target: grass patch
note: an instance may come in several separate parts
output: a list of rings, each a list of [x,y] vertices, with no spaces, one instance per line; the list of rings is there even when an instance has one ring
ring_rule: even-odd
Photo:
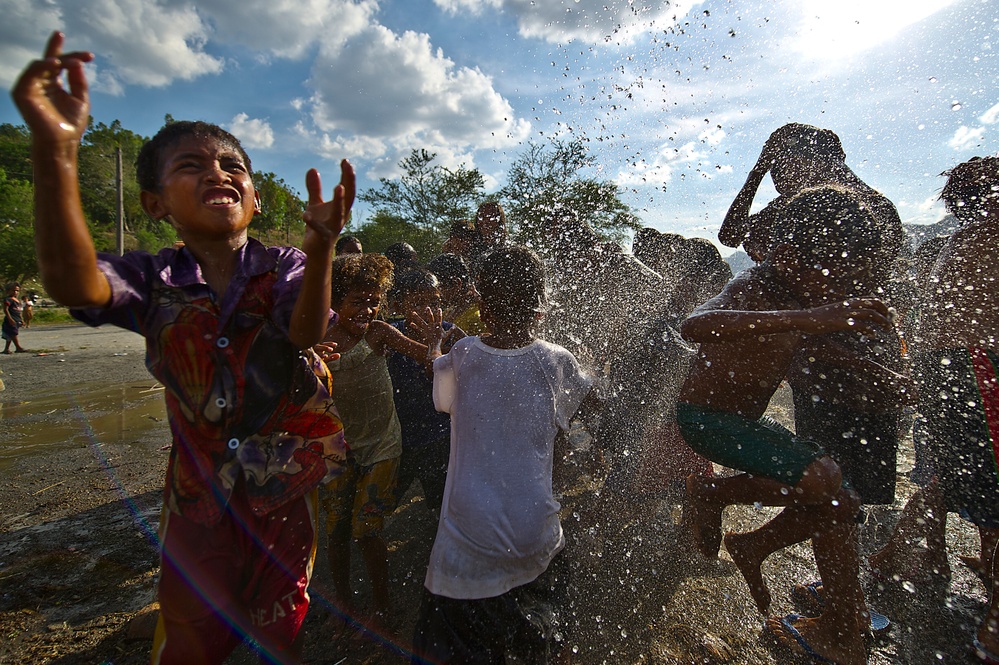
[[[33,309],[33,318],[31,324],[32,326],[41,325],[66,324],[77,323],[77,320],[70,315],[67,307],[43,307],[35,306]]]

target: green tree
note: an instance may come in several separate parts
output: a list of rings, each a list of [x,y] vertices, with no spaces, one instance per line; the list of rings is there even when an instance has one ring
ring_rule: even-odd
[[[24,180],[8,178],[4,169],[0,167],[0,279],[0,283],[10,279],[19,279],[36,275],[37,269],[33,229],[33,186]]]
[[[286,238],[290,237],[292,230],[299,230],[304,224],[302,220],[305,204],[299,197],[297,193],[280,178],[270,172],[254,172],[253,177],[254,186],[260,195],[261,203],[261,213],[256,216],[253,223],[255,232],[266,232],[283,231]]]
[[[146,138],[123,128],[119,120],[115,120],[109,125],[92,121],[82,140],[79,156],[79,172],[81,200],[98,248],[104,250],[114,250],[118,202],[116,168],[116,151],[119,147],[122,152],[122,176],[125,228],[133,234],[141,229],[148,235],[159,238],[163,226],[147,217],[142,209],[138,185],[135,178],[135,164],[138,153]]]
[[[360,193],[359,199],[375,206],[377,215],[386,215],[406,221],[418,229],[431,232],[439,246],[453,221],[470,218],[478,200],[482,197],[485,185],[483,175],[476,169],[467,169],[463,165],[453,170],[434,162],[437,155],[424,149],[414,149],[409,156],[398,162],[403,174],[397,179],[380,179],[380,187]]]
[[[0,125],[0,169],[4,170],[8,178],[15,180],[22,180],[28,182],[33,182],[31,159],[31,140],[30,133],[25,126],[18,126],[5,123]]]
[[[355,235],[361,242],[365,252],[384,252],[389,245],[399,242],[406,242],[413,246],[421,260],[425,262],[440,253],[441,237],[436,231],[419,227],[404,219],[382,210],[375,213],[372,218],[354,230],[345,230],[345,234]]]
[[[627,232],[641,227],[640,221],[620,198],[618,185],[609,181],[601,181],[581,175],[581,171],[594,165],[595,160],[589,155],[584,144],[579,140],[565,141],[554,139],[545,144],[529,143],[526,149],[513,163],[508,174],[507,183],[499,192],[509,219],[514,226],[513,231],[520,241],[535,243],[542,241],[550,209],[559,205],[571,208],[601,236],[617,241],[623,239]]]

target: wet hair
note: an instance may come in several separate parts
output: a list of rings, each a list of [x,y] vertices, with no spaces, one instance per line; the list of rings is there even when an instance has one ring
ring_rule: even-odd
[[[633,242],[632,254],[647,266],[661,273],[673,270],[676,256],[683,246],[686,240],[682,235],[671,233],[663,233],[651,228],[643,228],[637,232]]]
[[[384,254],[394,265],[397,271],[403,270],[411,267],[419,265],[419,259],[416,250],[409,244],[405,242],[399,242],[391,244],[387,247]]]
[[[161,162],[166,151],[187,137],[193,137],[199,140],[213,139],[237,151],[243,160],[248,171],[252,174],[252,170],[250,158],[237,138],[217,125],[200,121],[175,121],[164,125],[153,138],[146,142],[141,148],[136,161],[136,178],[141,190],[153,192],[159,191]]]
[[[825,268],[832,269],[847,266],[861,266],[872,257],[878,255],[882,238],[878,224],[871,212],[860,197],[843,187],[825,185],[806,189],[793,197],[782,212],[785,217],[785,222],[777,233],[772,248],[785,243],[793,247],[799,259],[809,265],[821,265]]]
[[[943,173],[948,179],[939,197],[944,201],[947,210],[963,223],[969,223],[982,218],[986,213],[986,200],[999,197],[999,157],[991,156],[987,157],[975,157]]]
[[[439,289],[440,284],[436,275],[427,269],[418,267],[405,270],[394,278],[392,286],[388,291],[388,298],[391,303],[399,302],[409,295]]]
[[[441,282],[449,283],[456,280],[463,285],[469,284],[473,281],[471,273],[466,262],[458,255],[449,253],[445,253],[436,257],[427,264],[427,269],[431,271]]]
[[[499,235],[505,238],[507,233],[507,220],[502,207],[498,202],[492,201],[488,201],[481,204],[478,208],[475,222],[476,230],[480,238],[482,238],[481,222],[484,218],[488,217],[496,220],[496,224]]]
[[[546,280],[544,268],[540,258],[533,250],[521,245],[506,245],[487,252],[482,258],[476,278],[476,284],[483,305],[492,316],[511,329],[528,329],[536,323],[538,314],[547,310]]]
[[[704,238],[690,238],[685,240],[679,252],[683,262],[682,267],[684,279],[693,287],[698,287],[705,283],[709,283],[712,287],[724,285],[732,278],[732,270],[722,257],[718,249],[711,241]]]
[[[359,246],[363,246],[359,239],[357,237],[350,235],[343,235],[338,238],[334,248],[335,254],[340,255],[342,252],[343,247],[351,243],[355,243]]]
[[[772,134],[772,138],[778,139],[787,155],[812,159],[845,161],[845,152],[838,136],[830,130],[800,123],[790,123],[781,127]]]
[[[20,288],[20,283],[15,281],[13,282],[9,282],[4,285],[4,293],[11,293],[14,288]]]
[[[350,291],[360,289],[377,291],[385,294],[393,285],[393,264],[388,258],[379,254],[347,254],[333,258],[332,264],[332,275],[331,302],[333,309],[337,309]]]
[[[452,223],[450,227],[448,237],[469,243],[473,243],[479,238],[469,220],[459,220]]]

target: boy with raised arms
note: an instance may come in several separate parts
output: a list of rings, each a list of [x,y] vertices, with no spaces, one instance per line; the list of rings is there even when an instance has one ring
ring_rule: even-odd
[[[309,348],[321,340],[329,323],[330,263],[337,237],[348,218],[354,195],[354,169],[345,161],[332,201],[322,201],[320,175],[312,169],[307,176],[309,199],[303,248],[266,248],[246,234],[259,205],[248,158],[237,139],[217,126],[198,122],[171,122],[143,147],[137,165],[143,207],[151,217],[170,221],[184,245],[157,253],[131,252],[122,257],[95,252],[80,202],[77,155],[89,118],[88,88],[83,65],[94,57],[86,52],[62,53],[64,35],[54,32],[42,58],[27,65],[12,94],[31,131],[35,186],[35,238],[42,280],[50,296],[90,325],[110,323],[138,332],[147,339],[147,368],[164,386],[173,440],[167,471],[161,527],[162,569],[158,591],[161,612],[152,652],[153,663],[221,663],[244,637],[253,639],[264,661],[297,661],[296,639],[308,606],[308,587],[316,546],[316,487],[341,472],[345,451],[342,428],[325,387],[325,368]]]

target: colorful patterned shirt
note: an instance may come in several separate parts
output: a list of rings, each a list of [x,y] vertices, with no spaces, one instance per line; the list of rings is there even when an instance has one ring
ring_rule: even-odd
[[[110,307],[72,310],[73,316],[92,326],[108,323],[142,334],[146,339],[146,364],[152,375],[163,384],[173,439],[164,492],[164,503],[170,510],[204,525],[216,524],[237,484],[242,485],[253,510],[260,515],[303,495],[341,471],[346,450],[341,423],[329,395],[329,373],[312,351],[298,351],[288,337],[289,322],[300,288],[306,256],[298,249],[283,247],[266,248],[252,238],[240,249],[237,268],[220,300],[203,279],[200,266],[188,249],[163,249],[157,255],[132,251],[121,257],[100,252],[97,264],[110,283],[112,294]]]

